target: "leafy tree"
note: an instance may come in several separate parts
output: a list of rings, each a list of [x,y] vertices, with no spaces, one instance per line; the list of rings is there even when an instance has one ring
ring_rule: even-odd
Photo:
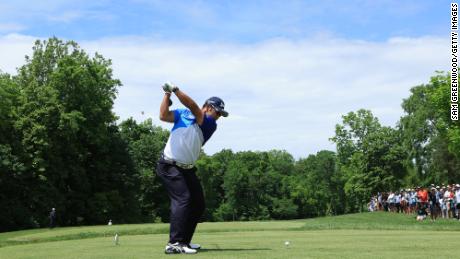
[[[200,178],[205,196],[206,209],[204,218],[207,220],[216,220],[214,214],[224,200],[225,199],[224,182],[224,174],[228,167],[230,161],[234,159],[234,153],[230,150],[225,149],[211,156],[207,156],[206,154],[202,154],[196,164],[197,168],[197,174]]]
[[[382,127],[378,121],[370,111],[360,110],[355,113],[351,112],[343,117],[343,125],[336,125],[336,136],[331,139],[337,144],[337,150],[339,158],[339,166],[344,178],[348,210],[352,212],[362,210],[363,206],[372,194],[381,191],[386,191],[398,188],[403,184],[403,179],[407,172],[405,163],[407,155],[401,144],[402,142],[400,131],[387,127]]]
[[[276,150],[272,150],[268,152],[267,151],[269,166],[267,177],[268,186],[272,187],[266,191],[270,197],[270,200],[268,206],[271,218],[276,219],[287,219],[296,218],[298,207],[294,202],[291,196],[291,188],[289,178],[294,172],[295,161],[291,154],[285,151]]]
[[[158,160],[169,135],[169,132],[159,127],[153,126],[151,118],[139,124],[131,118],[122,122],[119,127],[123,141],[128,145],[129,154],[132,159],[135,166],[136,176],[140,184],[139,189],[136,189],[136,195],[141,209],[141,213],[144,221],[150,222],[154,220],[159,220],[166,221],[169,217],[169,205],[166,193],[162,185],[161,181],[156,175],[156,163]]]
[[[458,146],[459,133],[460,125],[458,121],[452,121],[450,117],[450,75],[438,72],[437,75],[433,76],[428,84],[420,85],[412,88],[410,97],[403,100],[402,106],[406,114],[401,118],[400,123],[403,134],[403,138],[405,146],[409,152],[410,163],[414,166],[416,173],[416,178],[413,182],[424,185],[434,182],[456,182],[460,180],[458,172],[460,169]]]
[[[293,173],[294,165],[294,160],[292,156],[285,151],[272,150],[268,152],[239,152],[233,155],[228,161],[222,184],[223,188],[225,194],[219,207],[214,211],[213,216],[216,220],[247,220],[275,218],[279,219],[283,218],[293,218],[297,216],[297,207],[290,196],[290,189],[288,177]]]
[[[291,178],[291,195],[299,209],[299,215],[301,218],[306,217],[311,217],[329,215],[334,215],[343,213],[343,205],[344,197],[342,180],[336,165],[336,155],[330,151],[320,151],[315,155],[311,155],[304,159],[297,161],[295,165],[295,173]]]
[[[4,231],[13,230],[19,226],[24,227],[33,227],[34,223],[29,216],[29,210],[27,204],[24,202],[27,198],[27,194],[22,191],[22,182],[25,176],[25,166],[22,160],[23,152],[21,142],[21,133],[17,131],[14,125],[18,118],[17,113],[17,108],[20,102],[20,88],[8,74],[1,73],[0,76],[0,208],[2,212],[0,215],[0,232]]]
[[[9,158],[21,165],[21,176],[16,187],[16,193],[1,193],[11,199],[13,194],[26,209],[22,213],[29,218],[16,223],[16,227],[26,227],[32,224],[46,225],[49,211],[52,206],[57,208],[60,224],[85,224],[106,223],[109,217],[119,222],[135,220],[138,210],[134,208],[132,186],[138,185],[133,177],[132,164],[125,151],[124,145],[119,139],[115,116],[112,109],[117,87],[121,84],[119,80],[112,78],[111,62],[97,53],[92,59],[73,41],[63,42],[54,37],[46,41],[36,41],[31,58],[26,56],[26,64],[18,69],[18,75],[12,78],[8,84],[14,86],[19,94],[14,110],[13,132],[17,133],[18,143],[13,150],[19,150],[17,156]]]
[[[215,217],[220,218],[229,218],[231,212],[231,219],[245,220],[268,219],[270,216],[270,210],[272,198],[277,195],[276,190],[278,190],[277,181],[274,177],[274,172],[269,160],[269,154],[266,152],[249,152],[239,152],[235,154],[235,159],[229,162],[228,168],[225,173],[223,186],[225,191],[225,198],[222,204],[223,208],[218,208]]]

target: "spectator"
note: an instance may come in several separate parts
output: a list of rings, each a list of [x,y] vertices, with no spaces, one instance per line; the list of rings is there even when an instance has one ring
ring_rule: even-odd
[[[389,211],[388,202],[388,194],[387,192],[383,192],[382,195],[382,202],[384,211]]]
[[[374,206],[375,206],[374,202],[374,198],[373,196],[370,200],[370,202],[368,204],[368,210],[369,212],[373,212],[375,210]]]
[[[407,214],[409,213],[409,205],[410,197],[409,193],[410,189],[405,189],[407,190],[403,190],[402,194],[401,203],[401,208],[404,213]]]
[[[454,191],[455,186],[452,184],[450,192],[450,200],[449,198],[450,210],[451,218],[455,218],[456,215],[455,214],[456,207],[455,200],[455,189]]]
[[[414,213],[416,211],[417,199],[417,194],[414,189],[411,189],[410,192],[410,200],[409,209],[410,213]]]
[[[417,211],[417,215],[416,220],[419,221],[423,221],[426,217],[426,210],[421,206],[420,205]]]
[[[457,220],[459,220],[460,222],[460,185],[458,184],[456,184],[455,187],[456,191],[455,192],[456,210]]]
[[[440,188],[440,186],[436,186],[436,191],[437,207],[437,211],[438,217],[441,217],[441,203],[440,203],[442,198],[442,194]]]
[[[395,212],[400,213],[401,207],[401,194],[398,192],[396,192],[394,196],[394,200]]]
[[[392,212],[394,211],[395,205],[394,205],[395,203],[394,198],[395,194],[392,192],[391,191],[388,197],[388,200],[387,200],[389,204],[389,211]]]
[[[416,195],[417,199],[416,201],[417,203],[416,208],[417,212],[421,207],[422,205],[421,200],[420,198],[422,194],[422,191],[420,187],[421,186],[417,187],[415,191],[416,191]]]
[[[449,218],[448,217],[448,215],[447,200],[448,199],[444,198],[445,189],[443,188],[441,188],[440,193],[440,200],[441,214],[443,219]]]
[[[436,188],[432,187],[431,190],[431,192],[429,194],[429,204],[431,221],[435,221],[437,219],[437,215],[438,201],[436,193]]]
[[[447,218],[451,218],[452,212],[451,207],[452,209],[451,203],[453,198],[451,194],[452,194],[452,190],[450,185],[448,185],[447,188],[447,190],[445,191],[443,196],[447,211]]]
[[[49,223],[49,228],[52,229],[56,226],[56,212],[55,208],[52,208],[52,209],[49,216],[50,224]]]
[[[426,210],[428,207],[428,191],[424,188],[418,188],[420,189],[418,195],[420,201],[420,205],[423,210]]]

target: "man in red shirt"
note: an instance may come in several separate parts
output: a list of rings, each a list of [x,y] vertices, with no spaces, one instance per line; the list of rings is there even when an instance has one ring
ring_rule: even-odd
[[[424,188],[422,187],[421,189],[419,186],[419,191],[417,193],[418,198],[420,202],[420,209],[424,211],[426,216],[427,213],[426,212],[428,201],[428,191]]]
[[[421,188],[421,192],[420,190],[421,194],[420,197],[421,202],[425,204],[425,206],[428,202],[428,192],[426,188]]]

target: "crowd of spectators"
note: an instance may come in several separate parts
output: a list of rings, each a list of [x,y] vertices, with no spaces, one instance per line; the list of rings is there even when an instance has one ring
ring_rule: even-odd
[[[432,221],[434,221],[439,218],[448,219],[455,219],[460,220],[460,184],[445,185],[437,186],[431,183],[431,186],[426,188],[421,186],[414,188],[402,189],[399,191],[382,192],[372,197],[368,205],[368,211],[385,211],[399,213],[414,214],[416,215],[416,219],[420,221],[425,219],[429,216]]]

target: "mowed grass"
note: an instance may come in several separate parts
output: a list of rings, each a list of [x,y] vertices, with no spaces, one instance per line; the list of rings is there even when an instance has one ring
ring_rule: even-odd
[[[301,220],[281,221],[205,223],[200,224],[195,235],[194,241],[203,245],[203,249],[196,255],[164,255],[164,247],[168,239],[168,224],[147,224],[98,226],[32,230],[0,233],[0,258],[111,258],[176,258],[182,256],[190,256],[198,258],[422,258],[456,258],[460,241],[460,221],[446,220],[416,222],[413,216],[400,215],[387,213],[363,213],[331,217]],[[116,232],[120,235],[119,245],[115,245],[113,238]],[[289,246],[284,245],[286,241],[290,242]]]

